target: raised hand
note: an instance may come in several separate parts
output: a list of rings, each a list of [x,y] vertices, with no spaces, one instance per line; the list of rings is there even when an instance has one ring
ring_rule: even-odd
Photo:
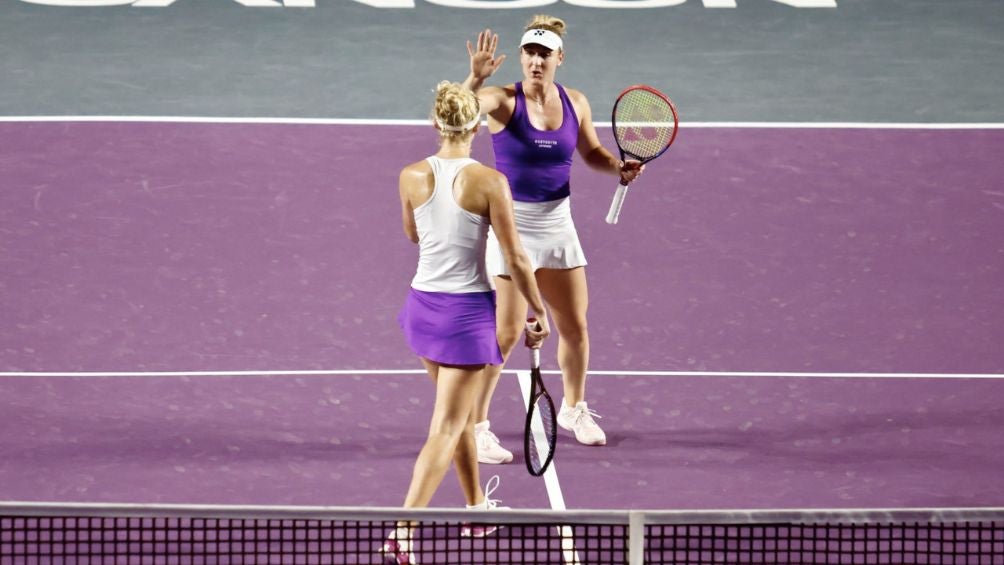
[[[476,49],[468,39],[467,48],[470,58],[472,77],[479,83],[492,76],[505,60],[506,55],[501,55],[496,59],[495,54],[498,44],[498,35],[485,28],[478,36]]]

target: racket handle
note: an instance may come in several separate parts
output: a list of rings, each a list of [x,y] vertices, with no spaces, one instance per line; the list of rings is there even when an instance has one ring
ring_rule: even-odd
[[[610,208],[606,217],[606,223],[611,224],[616,224],[628,190],[628,185],[620,184],[616,190]]]
[[[540,348],[531,348],[530,351],[531,368],[535,369],[540,367]],[[536,318],[528,318],[526,324],[527,330],[535,331],[540,329],[540,325]]]

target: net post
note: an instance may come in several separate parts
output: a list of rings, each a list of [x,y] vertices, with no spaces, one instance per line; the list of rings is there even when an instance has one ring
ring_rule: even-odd
[[[628,549],[629,565],[644,565],[645,533],[645,514],[640,511],[630,511],[629,514]]]

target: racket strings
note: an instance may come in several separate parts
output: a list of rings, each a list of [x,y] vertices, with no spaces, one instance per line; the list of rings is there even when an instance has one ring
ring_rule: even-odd
[[[529,451],[528,456],[530,464],[535,473],[540,473],[543,469],[553,451],[556,441],[557,431],[554,423],[556,418],[550,402],[542,395],[534,402],[534,410],[540,421],[543,433],[541,438],[535,433],[531,433],[529,437]],[[543,443],[537,440],[542,439]]]
[[[646,90],[639,89],[628,92],[618,100],[614,114],[614,131],[618,146],[624,151],[642,160],[653,158],[661,153],[671,141],[676,128],[676,118],[672,107],[666,100],[655,94]]]

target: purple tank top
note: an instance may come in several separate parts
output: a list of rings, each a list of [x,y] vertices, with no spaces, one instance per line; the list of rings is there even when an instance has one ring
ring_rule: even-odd
[[[496,168],[508,178],[514,200],[526,202],[541,202],[557,200],[570,195],[570,172],[578,137],[578,120],[573,107],[563,87],[556,84],[562,105],[562,123],[559,129],[551,131],[540,130],[531,125],[526,108],[526,101],[521,82],[517,82],[514,112],[504,129],[492,135]]]

